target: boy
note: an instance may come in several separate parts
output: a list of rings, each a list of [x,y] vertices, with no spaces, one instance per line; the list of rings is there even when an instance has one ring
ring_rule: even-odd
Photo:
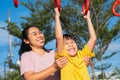
[[[88,73],[87,67],[84,62],[83,59],[86,56],[94,57],[94,53],[92,52],[94,48],[96,41],[96,36],[91,20],[90,16],[90,12],[88,10],[88,14],[83,17],[86,19],[88,25],[88,29],[90,36],[90,37],[87,43],[82,50],[78,50],[77,44],[76,44],[74,40],[71,36],[67,34],[63,36],[62,32],[62,28],[61,26],[59,16],[60,18],[60,14],[57,8],[55,8],[55,33],[57,45],[56,56],[56,58],[58,58],[62,56],[63,56],[67,57],[68,61],[69,61],[67,65],[63,68],[62,67],[61,74],[61,80],[90,80],[90,77]]]

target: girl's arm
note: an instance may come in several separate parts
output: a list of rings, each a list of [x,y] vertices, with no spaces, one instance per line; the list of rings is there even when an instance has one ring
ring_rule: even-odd
[[[57,69],[55,65],[53,65],[44,70],[36,73],[32,71],[25,72],[23,76],[24,76],[25,80],[43,80],[50,76],[52,74],[57,71]]]
[[[90,37],[87,43],[87,44],[91,51],[93,51],[96,41],[97,38],[95,32],[93,25],[91,21],[90,15],[90,11],[88,11],[87,15],[84,16],[84,17],[86,20],[88,25],[88,29]]]
[[[60,22],[60,14],[58,10],[58,8],[56,8],[54,9],[55,13],[55,34],[57,46],[56,44],[57,48],[56,52],[57,50],[57,53],[61,53],[63,49],[63,39],[62,28]]]

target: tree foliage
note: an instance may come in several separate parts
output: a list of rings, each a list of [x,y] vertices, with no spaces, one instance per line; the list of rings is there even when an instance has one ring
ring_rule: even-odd
[[[92,21],[97,35],[97,40],[95,48],[95,53],[96,55],[94,59],[93,60],[94,68],[97,70],[101,71],[101,73],[103,80],[106,76],[104,75],[107,74],[103,71],[109,69],[112,65],[112,63],[105,63],[104,61],[109,59],[114,56],[114,55],[119,53],[119,51],[115,51],[107,53],[106,52],[111,43],[119,39],[120,39],[120,19],[116,19],[116,23],[113,24],[115,25],[111,25],[112,20],[117,17],[113,16],[111,9],[114,2],[114,0],[91,0],[90,3],[90,9]],[[53,1],[55,0],[38,0],[32,1],[34,0],[28,0],[28,3],[22,2],[22,5],[26,7],[30,12],[30,13],[29,17],[22,16],[21,18],[25,21],[23,21],[20,22],[21,26],[19,26],[14,23],[10,22],[7,29],[10,33],[11,34],[21,39],[21,29],[22,29],[27,26],[33,24],[39,26],[40,30],[45,34],[46,42],[44,43],[47,43],[52,40],[54,39],[54,3]],[[66,33],[73,35],[80,49],[85,45],[89,38],[88,30],[87,29],[87,25],[81,14],[81,5],[83,1],[84,0],[61,0],[62,11],[61,12],[61,23],[63,28],[63,32]],[[101,64],[96,64],[99,62]]]

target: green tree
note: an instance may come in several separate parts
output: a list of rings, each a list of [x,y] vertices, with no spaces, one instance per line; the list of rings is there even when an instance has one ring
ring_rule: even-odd
[[[4,77],[0,75],[0,80],[5,80],[2,78]]]
[[[105,61],[109,59],[114,56],[114,55],[119,53],[119,51],[113,51],[108,53],[106,52],[111,43],[119,39],[120,37],[120,22],[119,18],[117,21],[116,19],[116,22],[110,29],[109,25],[110,27],[110,19],[111,21],[114,17],[114,14],[113,16],[111,9],[113,8],[111,8],[114,1],[109,2],[108,0],[104,0],[94,1],[92,0],[91,3],[91,8],[93,9],[91,9],[93,13],[93,17],[95,18],[92,19],[94,23],[93,23],[96,29],[96,33],[98,38],[97,40],[95,52],[96,54],[96,56],[94,60],[94,64],[98,63],[99,62],[101,63],[96,65],[95,64],[95,69],[100,70],[101,72],[102,77],[101,79],[105,80],[103,79],[108,78],[104,75],[107,73],[103,72],[108,69],[112,66],[112,63],[104,62]]]
[[[11,71],[7,71],[7,77],[2,80],[22,80],[22,77],[20,76],[20,72],[17,72],[19,71],[14,69]]]
[[[120,68],[116,66],[113,71],[111,75],[109,76],[114,77],[116,77],[114,78],[120,79]]]
[[[106,52],[111,43],[119,39],[120,37],[120,19],[116,20],[116,23],[110,27],[111,23],[111,22],[114,18],[114,16],[112,13],[111,8],[114,1],[115,0],[91,0],[90,3],[90,8],[92,21],[97,35],[97,42],[95,48],[95,53],[96,55],[94,59],[93,60],[93,71],[95,67],[95,69],[101,71],[101,79],[103,79],[107,78],[105,74],[106,74],[105,70],[109,69],[112,65],[112,63],[105,63],[104,61],[109,59],[116,54],[120,53],[118,52],[120,51],[109,52],[109,56]],[[26,7],[30,12],[30,13],[29,17],[26,17],[22,16],[23,21],[21,22],[21,26],[16,25],[14,22],[10,22],[9,25],[9,27],[7,27],[7,30],[13,35],[21,39],[21,29],[31,24],[37,25],[42,30],[45,35],[46,39],[46,40],[45,44],[54,39],[54,14],[53,10],[54,8],[53,1],[55,0],[38,0],[32,1],[34,0],[28,0],[28,3],[22,2],[22,5]],[[61,21],[63,29],[63,32],[66,33],[72,34],[76,40],[77,43],[80,49],[82,48],[85,43],[86,45],[86,41],[88,41],[89,37],[86,23],[81,14],[81,4],[83,1],[84,0],[78,1],[80,0],[61,0],[62,11],[61,12]],[[94,79],[95,79],[95,74],[91,77]],[[99,63],[101,64],[96,64]],[[119,9],[119,6],[118,7]]]

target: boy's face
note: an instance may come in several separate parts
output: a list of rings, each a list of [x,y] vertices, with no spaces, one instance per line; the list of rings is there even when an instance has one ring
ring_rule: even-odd
[[[77,45],[74,40],[70,38],[68,39],[64,38],[64,46],[69,56],[75,56],[77,52],[78,48],[77,49]]]

